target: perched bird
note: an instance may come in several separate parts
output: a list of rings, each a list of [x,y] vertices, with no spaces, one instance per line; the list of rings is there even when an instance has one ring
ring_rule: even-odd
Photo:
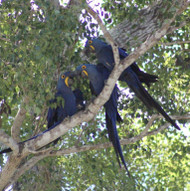
[[[111,45],[109,45],[98,38],[93,38],[95,39],[87,40],[84,51],[86,55],[89,55],[90,52],[94,52],[95,53],[99,63],[103,64],[110,72],[113,69],[114,65],[114,58],[112,49]],[[129,68],[137,75],[140,81],[140,82],[144,83],[149,87],[151,83],[157,82],[157,80],[158,76],[149,74],[142,71],[140,69],[136,63],[134,62],[133,64],[128,67]],[[118,48],[119,54],[121,60],[127,57],[128,55],[123,48]],[[121,76],[126,74],[125,73],[126,69],[122,74]],[[123,81],[123,79],[119,79],[122,81]]]
[[[118,112],[117,111],[118,89],[116,85],[115,86],[111,95],[108,101],[104,105],[106,117],[106,125],[108,132],[109,138],[112,143],[114,147],[119,164],[121,167],[120,159],[124,165],[125,169],[126,169],[129,176],[130,176],[128,169],[125,162],[120,143],[117,131],[116,125],[116,121],[121,122],[122,120]],[[100,65],[84,64],[79,66],[78,66],[76,70],[83,76],[85,76],[89,78],[90,82],[90,86],[92,93],[96,95],[96,96],[99,95],[102,90],[103,89],[105,80],[109,77],[109,70],[102,65]]]
[[[148,108],[148,109],[155,108],[158,112],[162,114],[165,119],[173,125],[176,129],[180,130],[179,126],[172,120],[162,108],[151,96],[141,83],[144,83],[148,85],[148,86],[153,82],[157,81],[157,76],[152,75],[142,72],[134,62],[132,65],[125,69],[119,78],[120,81],[123,81],[127,83],[129,87],[135,94]],[[111,72],[114,66],[114,60],[113,53],[111,45],[109,45],[97,38],[93,39],[86,42],[86,48],[85,52],[91,51],[95,53],[99,63],[105,66]],[[119,53],[120,59],[123,59],[128,56],[127,54],[123,49],[119,48]]]
[[[61,123],[67,116],[71,116],[75,114],[77,110],[77,105],[79,105],[83,104],[83,97],[82,92],[78,89],[77,89],[73,91],[72,90],[70,87],[70,81],[72,84],[72,81],[71,72],[67,72],[63,74],[62,74],[59,79],[58,81],[57,88],[57,93],[55,94],[55,98],[52,100],[50,100],[50,104],[55,104],[56,106],[57,107],[52,107],[50,106],[48,111],[47,118],[47,123],[48,121],[47,127],[48,129],[53,128],[57,125]],[[57,143],[60,138],[59,138],[52,142],[55,144]],[[64,103],[64,108],[62,105],[62,100]]]
[[[57,91],[55,95],[55,99],[51,100],[50,103],[55,103],[55,107],[50,107],[48,111],[47,118],[47,123],[48,121],[47,128],[49,128],[45,131],[29,139],[22,142],[21,143],[34,139],[39,136],[52,129],[62,122],[66,117],[74,115],[77,111],[77,105],[82,105],[80,106],[84,107],[83,102],[83,96],[81,91],[77,89],[74,92],[70,87],[70,86],[72,82],[72,75],[70,72],[66,72],[62,74],[61,74],[57,84]],[[0,154],[5,153],[11,152],[13,150],[10,148],[8,148],[0,152]],[[53,142],[55,145],[57,142],[60,138],[59,138],[55,140]],[[64,102],[64,106],[63,107],[62,102]]]

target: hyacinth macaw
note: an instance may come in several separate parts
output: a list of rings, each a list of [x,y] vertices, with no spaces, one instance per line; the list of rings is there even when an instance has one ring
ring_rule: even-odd
[[[128,169],[126,165],[124,157],[122,151],[118,135],[116,125],[116,121],[121,122],[122,120],[118,112],[117,111],[118,89],[116,85],[115,86],[111,95],[108,101],[104,105],[106,117],[106,125],[108,132],[109,138],[112,143],[114,147],[119,165],[121,166],[120,160],[121,160],[129,176],[130,176]],[[105,80],[108,79],[110,71],[102,65],[83,64],[83,65],[78,66],[76,70],[78,72],[83,76],[89,77],[90,83],[91,92],[97,96],[98,95],[99,95],[102,90],[104,86]]]
[[[94,52],[95,53],[98,60],[98,63],[101,63],[107,68],[111,71],[113,69],[114,65],[114,59],[111,45],[109,45],[98,38],[93,38],[95,39],[87,40],[85,47],[85,51],[84,51],[88,56],[90,52]],[[144,83],[149,87],[151,83],[157,82],[157,80],[158,76],[149,74],[142,71],[140,69],[136,63],[134,62],[133,64],[128,67],[129,68],[137,75],[140,81],[140,82]],[[127,57],[128,55],[123,48],[118,48],[119,54],[121,60]],[[121,81],[125,81],[126,80],[120,79]],[[125,75],[125,70],[124,73],[121,75]]]
[[[149,109],[155,108],[158,112],[162,114],[165,119],[173,125],[176,129],[180,130],[180,128],[167,114],[159,104],[155,101],[144,87],[142,84],[143,83],[147,84],[149,86],[151,82],[156,82],[157,80],[157,76],[148,74],[141,71],[136,64],[137,63],[133,63],[132,65],[125,69],[119,78],[120,81],[123,81],[127,83],[129,87],[135,94],[148,108]],[[86,45],[85,51],[86,53],[90,52],[90,51],[95,53],[98,60],[98,63],[103,65],[111,72],[114,66],[114,58],[112,49],[111,45],[109,45],[101,40],[97,38],[93,38],[95,39],[87,40]],[[120,59],[124,59],[129,55],[122,49],[120,48],[118,49],[119,53]]]
[[[50,107],[48,111],[47,118],[47,123],[48,121],[47,128],[49,128],[45,131],[29,139],[22,142],[21,143],[34,139],[39,136],[52,129],[63,121],[66,117],[74,115],[77,111],[77,106],[80,105],[83,107],[84,107],[83,102],[83,96],[81,91],[77,89],[74,91],[73,92],[70,86],[72,82],[72,77],[73,77],[71,72],[64,72],[66,73],[61,74],[58,81],[57,86],[57,91],[55,95],[55,99],[51,100],[50,103],[55,103],[56,108],[55,106],[54,108]],[[11,152],[12,151],[11,147],[0,152],[0,154]],[[54,141],[53,141],[55,145],[57,142],[60,138],[59,138]],[[62,101],[64,101],[64,106],[62,106]]]

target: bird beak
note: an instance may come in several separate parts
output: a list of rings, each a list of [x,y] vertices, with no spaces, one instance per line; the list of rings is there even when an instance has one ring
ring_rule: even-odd
[[[88,74],[86,70],[82,70],[81,76],[84,78],[89,76],[88,75]]]
[[[94,46],[90,45],[90,47],[94,52],[95,50]]]
[[[65,83],[68,88],[69,86],[69,77],[66,77],[65,79]]]
[[[74,82],[72,78],[68,77],[65,78],[65,83],[67,87],[70,87],[73,83]]]

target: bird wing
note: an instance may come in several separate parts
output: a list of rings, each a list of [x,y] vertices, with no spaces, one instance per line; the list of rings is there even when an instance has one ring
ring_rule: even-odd
[[[55,122],[56,120],[57,122],[57,111],[55,107],[51,107],[51,105],[48,110],[47,119],[47,128],[50,128]],[[51,101],[50,99],[50,104],[52,104],[56,103],[56,99],[52,99]]]

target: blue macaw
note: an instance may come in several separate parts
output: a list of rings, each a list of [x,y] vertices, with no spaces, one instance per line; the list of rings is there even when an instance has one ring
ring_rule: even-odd
[[[59,79],[57,85],[57,92],[55,95],[55,99],[51,100],[50,99],[50,104],[51,104],[55,103],[57,106],[56,108],[52,108],[51,105],[48,111],[47,118],[48,125],[47,123],[47,126],[48,130],[53,128],[62,122],[67,116],[71,116],[75,114],[77,110],[77,107],[80,106],[84,107],[83,102],[83,97],[82,92],[78,89],[72,91],[70,87],[70,81],[72,84],[72,76],[71,78],[72,73],[71,72],[67,72],[63,74],[62,74]],[[60,138],[58,138],[52,143],[56,144]],[[65,100],[64,101],[64,108],[62,105],[62,101],[61,99]]]
[[[125,69],[119,78],[120,81],[123,81],[127,83],[129,87],[135,94],[148,108],[148,109],[155,108],[158,112],[162,114],[165,119],[173,125],[176,129],[180,130],[180,128],[167,114],[159,104],[155,101],[144,87],[142,84],[143,82],[149,86],[151,82],[156,82],[157,80],[157,76],[152,75],[142,72],[134,62],[132,65]],[[99,63],[103,65],[111,72],[114,66],[114,59],[111,45],[109,45],[97,38],[89,40],[88,41],[87,39],[85,51],[86,53],[90,51],[95,52],[97,58]],[[128,55],[123,49],[119,48],[119,53],[120,59],[125,59]]]
[[[45,131],[29,139],[22,142],[21,143],[34,139],[39,136],[52,129],[63,121],[66,117],[74,115],[77,111],[78,106],[82,107],[83,108],[84,107],[83,100],[83,96],[81,91],[77,89],[73,91],[72,90],[70,87],[72,80],[73,74],[70,72],[66,72],[62,74],[61,74],[58,81],[57,86],[57,92],[55,95],[55,99],[51,100],[50,103],[55,103],[56,105],[56,107],[54,108],[50,107],[48,111],[47,118],[47,123],[48,121],[47,128],[49,128]],[[11,148],[8,148],[0,152],[0,154],[7,153],[12,151]],[[52,142],[56,145],[57,141],[61,138],[59,138]],[[64,108],[62,105],[62,101],[61,99],[65,100],[64,101]]]
[[[118,90],[118,89],[116,85],[115,86],[111,95],[108,101],[104,105],[106,117],[106,125],[108,132],[109,138],[112,143],[114,147],[119,165],[121,166],[120,160],[121,160],[129,176],[130,176],[128,169],[125,162],[120,143],[117,131],[116,125],[116,121],[120,122],[123,120],[122,119],[117,111]],[[102,90],[103,89],[105,80],[107,80],[109,76],[110,71],[109,73],[108,69],[101,65],[84,64],[79,66],[78,66],[76,70],[78,72],[83,76],[85,76],[89,78],[90,82],[90,86],[92,93],[96,95],[96,96],[99,95]]]
[[[113,69],[114,65],[114,59],[111,45],[109,45],[98,38],[93,38],[95,39],[87,40],[84,51],[87,56],[90,53],[88,52],[93,52],[95,53],[98,60],[98,63],[100,63],[104,65],[110,71]],[[142,71],[140,69],[136,63],[134,62],[133,64],[128,67],[129,68],[137,75],[140,81],[140,82],[144,83],[149,87],[151,83],[156,82],[157,82],[157,80],[158,76],[149,74]],[[118,48],[119,54],[121,60],[127,57],[128,55],[123,48]],[[125,72],[127,69],[121,74],[125,76]],[[127,80],[121,79],[119,80],[124,81],[126,81]]]

